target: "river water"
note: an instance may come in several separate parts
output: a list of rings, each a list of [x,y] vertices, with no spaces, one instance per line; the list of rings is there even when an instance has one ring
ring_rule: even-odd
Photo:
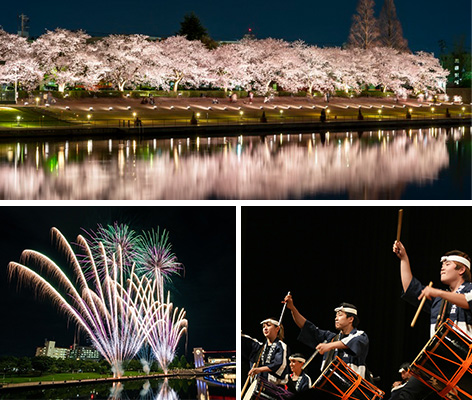
[[[321,134],[316,132],[299,134],[280,132],[259,136],[130,139],[126,140],[104,139],[99,140],[53,141],[20,140],[0,143],[0,198],[5,199],[211,199],[471,199],[471,143],[470,126],[406,130],[356,131]]]
[[[99,400],[103,399],[116,400],[120,399],[141,400],[184,400],[188,399],[209,400],[213,399],[226,400],[235,400],[235,387],[234,380],[229,384],[219,384],[201,379],[170,379],[168,380],[158,379],[152,380],[135,380],[123,382],[74,385],[52,388],[18,389],[0,392],[0,399],[54,399],[67,400],[78,399]]]

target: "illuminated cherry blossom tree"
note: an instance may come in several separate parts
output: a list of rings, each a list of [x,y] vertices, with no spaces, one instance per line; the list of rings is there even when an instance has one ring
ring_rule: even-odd
[[[249,71],[249,67],[244,60],[239,57],[240,44],[224,44],[211,51],[211,61],[209,65],[209,72],[212,77],[212,80],[215,86],[223,88],[225,92],[236,87],[248,87],[251,79],[247,72]]]
[[[119,91],[124,91],[125,84],[135,85],[142,82],[145,78],[142,68],[145,61],[143,56],[149,43],[148,37],[143,35],[110,35],[97,43],[97,55],[102,64],[103,72],[103,79],[110,81],[117,87]]]
[[[41,74],[38,63],[34,58],[31,47],[25,38],[0,30],[0,60],[4,62],[0,66],[0,83],[9,84],[13,84],[15,88],[15,102],[17,99],[18,88],[20,87],[26,90],[30,90],[37,86],[41,78]]]
[[[67,84],[73,84],[79,81],[83,75],[84,68],[82,63],[86,58],[83,57],[86,52],[86,40],[91,37],[84,32],[79,30],[75,32],[59,28],[54,31],[48,31],[37,39],[32,45],[37,61],[38,61],[46,79],[53,79],[58,86],[58,91],[63,92]]]
[[[179,85],[183,83],[194,87],[198,87],[205,83],[210,83],[208,72],[209,52],[200,41],[191,41],[182,36],[172,36],[161,42],[162,54],[162,66],[169,81],[173,81],[173,91],[177,92]]]

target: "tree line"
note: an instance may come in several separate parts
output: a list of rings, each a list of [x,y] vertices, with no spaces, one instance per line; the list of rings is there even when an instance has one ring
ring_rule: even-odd
[[[42,84],[54,82],[61,91],[79,86],[97,91],[101,84],[121,91],[144,84],[161,90],[176,91],[180,88],[218,88],[226,90],[241,89],[250,90],[265,95],[269,93],[274,82],[286,91],[295,92],[301,91],[328,93],[338,90],[360,92],[369,85],[395,92],[398,96],[415,95],[426,91],[439,92],[444,91],[448,71],[442,68],[437,58],[426,52],[409,53],[391,47],[347,48],[332,47],[322,48],[306,44],[302,41],[289,42],[279,39],[253,39],[247,38],[235,43],[223,44],[211,49],[198,40],[189,40],[183,36],[177,35],[161,40],[152,40],[146,35],[112,35],[102,38],[93,38],[82,31],[71,31],[59,28],[53,31],[48,31],[31,43],[19,36],[0,30],[0,83],[14,85],[28,91],[33,90]]]
[[[89,360],[60,359],[44,356],[26,357],[2,356],[0,359],[0,373],[9,376],[41,376],[45,374],[88,372],[94,372],[106,375],[111,374],[110,366],[106,360],[102,359],[97,361]],[[176,357],[169,366],[172,369],[184,369],[191,368],[191,366],[183,354],[180,358]],[[143,371],[143,365],[138,359],[134,359],[128,362],[127,370],[138,371]],[[150,368],[151,372],[163,372],[159,368],[159,364],[155,361]]]

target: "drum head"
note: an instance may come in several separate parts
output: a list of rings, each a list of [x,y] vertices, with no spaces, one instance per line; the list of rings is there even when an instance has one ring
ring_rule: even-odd
[[[251,399],[253,394],[256,390],[258,386],[258,382],[256,378],[252,383],[247,390],[245,396],[244,394],[243,400],[249,400]]]

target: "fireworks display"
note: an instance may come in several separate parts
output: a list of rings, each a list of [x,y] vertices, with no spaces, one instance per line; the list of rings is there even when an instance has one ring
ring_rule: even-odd
[[[37,295],[49,298],[87,334],[94,346],[109,363],[115,377],[123,376],[125,363],[150,346],[152,357],[148,356],[147,365],[152,364],[152,358],[158,361],[165,373],[175,354],[176,348],[182,335],[187,332],[187,322],[184,310],[175,309],[170,300],[170,291],[164,299],[164,282],[170,279],[170,275],[179,271],[183,268],[170,249],[166,232],[161,236],[157,233],[138,235],[127,226],[116,224],[106,227],[99,225],[97,232],[90,233],[87,239],[79,235],[76,243],[83,254],[77,255],[65,237],[55,227],[51,230],[53,238],[64,253],[73,273],[72,280],[56,263],[46,256],[33,250],[24,250],[19,263],[10,261],[8,268],[10,279],[17,278],[19,285],[29,285],[34,288]]]

